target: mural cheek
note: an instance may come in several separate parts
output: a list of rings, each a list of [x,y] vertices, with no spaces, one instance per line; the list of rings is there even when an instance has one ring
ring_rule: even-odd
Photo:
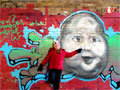
[[[82,64],[80,64],[82,60],[82,59],[78,54],[74,56],[70,58],[69,57],[66,61],[65,59],[66,64],[70,66],[71,67],[78,67]]]
[[[97,42],[99,43],[95,43],[91,46],[92,48],[93,53],[97,56],[101,57],[106,53],[107,47],[105,43],[103,42]]]
[[[73,41],[69,39],[66,39],[62,41],[62,45],[61,45],[63,49],[64,49],[69,52],[73,51],[79,48],[78,45],[76,45]]]

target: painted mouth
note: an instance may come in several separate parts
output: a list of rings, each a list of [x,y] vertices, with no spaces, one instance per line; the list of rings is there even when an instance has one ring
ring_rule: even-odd
[[[83,61],[87,64],[91,64],[95,58],[96,57],[86,56],[82,56]]]

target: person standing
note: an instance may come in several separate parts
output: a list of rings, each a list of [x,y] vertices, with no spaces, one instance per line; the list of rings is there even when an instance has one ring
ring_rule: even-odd
[[[49,68],[48,82],[52,83],[53,85],[54,90],[59,90],[60,79],[61,73],[62,75],[63,66],[64,58],[68,58],[73,56],[76,55],[76,54],[81,52],[83,50],[81,48],[76,50],[72,52],[66,52],[64,49],[60,48],[60,43],[57,41],[54,42],[54,47],[49,49],[49,51],[47,55],[40,65],[39,64],[38,71],[42,71],[43,70],[43,66],[47,64],[49,61],[49,66],[48,70]]]

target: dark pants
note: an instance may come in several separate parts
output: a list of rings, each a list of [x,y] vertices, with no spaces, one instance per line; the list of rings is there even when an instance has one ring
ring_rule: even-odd
[[[52,85],[53,83],[54,90],[59,90],[60,78],[62,71],[63,70],[51,69],[53,70],[49,70],[48,82],[49,81]]]

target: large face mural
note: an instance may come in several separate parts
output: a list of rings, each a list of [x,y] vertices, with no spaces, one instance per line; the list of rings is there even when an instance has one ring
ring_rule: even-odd
[[[108,48],[106,40],[104,36],[104,25],[101,21],[95,14],[87,12],[76,12],[78,13],[73,13],[72,15],[68,17],[62,22],[61,27],[61,34],[60,41],[62,48],[69,52],[73,51],[77,49],[82,48],[82,52],[81,53],[76,55],[71,58],[65,60],[64,63],[64,67],[63,74],[67,74],[70,73],[75,75],[79,78],[87,79],[91,79],[95,78],[103,71],[106,66],[108,62]]]
[[[0,35],[1,39],[0,42],[0,48],[1,66],[0,77],[1,85],[0,89],[3,90],[11,89],[12,90],[48,90],[50,89],[49,85],[45,83],[48,79],[49,70],[47,69],[48,63],[44,68],[42,72],[37,71],[39,65],[48,53],[49,49],[53,46],[53,42],[58,39],[60,43],[62,48],[69,52],[73,51],[77,49],[82,48],[82,52],[76,55],[71,58],[65,58],[64,63],[64,67],[63,74],[61,77],[61,90],[69,90],[73,89],[78,90],[84,90],[88,89],[91,90],[95,89],[102,90],[120,89],[120,47],[120,28],[119,30],[120,17],[117,17],[120,13],[114,12],[116,13],[110,13],[113,15],[113,19],[109,14],[105,14],[99,18],[94,12],[86,11],[83,10],[72,13],[70,16],[58,15],[47,15],[49,14],[43,15],[35,10],[31,12],[20,8],[14,9],[12,10],[17,12],[11,15],[10,9],[5,9],[1,8],[0,11],[7,12],[0,15],[0,30],[1,28]],[[19,11],[18,16],[16,13]],[[35,17],[31,16],[35,14]],[[30,15],[27,14],[30,13]],[[104,25],[105,22],[105,27]],[[60,24],[60,29],[59,27]]]

